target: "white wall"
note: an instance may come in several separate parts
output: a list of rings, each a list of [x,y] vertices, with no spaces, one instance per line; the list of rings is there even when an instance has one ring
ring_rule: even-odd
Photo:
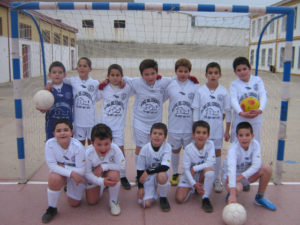
[[[0,77],[0,83],[7,82],[10,80],[9,67],[9,53],[8,42],[8,38],[3,36],[0,36],[0,52],[1,50],[0,59],[1,64]]]

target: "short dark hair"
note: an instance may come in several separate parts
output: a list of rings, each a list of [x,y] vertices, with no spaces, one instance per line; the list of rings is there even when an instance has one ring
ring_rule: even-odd
[[[112,139],[112,130],[107,125],[100,123],[96,125],[92,128],[91,135],[91,141],[94,141],[97,137],[99,140],[103,140],[109,138],[111,141]]]
[[[147,59],[143,60],[140,64],[139,68],[141,75],[145,69],[152,68],[157,72],[158,72],[158,65],[156,61],[152,59]]]
[[[210,126],[206,121],[200,120],[199,121],[195,121],[193,124],[192,129],[192,133],[194,134],[196,130],[197,127],[203,127],[207,129],[208,134],[210,134]]]
[[[220,65],[216,62],[209,62],[211,63],[207,64],[206,69],[206,73],[207,73],[209,68],[217,68],[218,69],[220,74],[221,74],[221,69]]]
[[[166,136],[167,138],[167,134],[168,130],[167,127],[164,123],[158,122],[160,123],[154,123],[151,128],[150,133],[151,134],[154,128],[155,129],[160,129],[164,131],[165,138]]]
[[[191,64],[190,60],[189,60],[185,58],[181,58],[177,60],[175,64],[175,73],[176,71],[180,66],[187,67],[189,71],[190,72],[192,68],[192,64]]]
[[[49,67],[49,73],[51,73],[51,71],[53,68],[54,67],[59,67],[63,70],[64,74],[66,72],[65,67],[66,66],[62,65],[64,64],[58,61],[54,61],[54,63],[53,61]]]
[[[234,59],[233,63],[233,67],[234,71],[236,70],[237,66],[241,65],[245,65],[249,68],[251,68],[249,61],[246,57],[238,57]]]
[[[91,60],[89,58],[85,57],[81,57],[78,61],[78,63],[76,64],[78,64],[80,60],[85,60],[90,68],[91,68],[92,64]]]
[[[253,134],[253,129],[252,125],[248,122],[241,122],[237,125],[236,130],[236,134],[238,134],[238,131],[241,129],[249,129],[251,134]]]
[[[58,124],[62,124],[62,123],[67,125],[71,130],[73,130],[73,126],[70,120],[69,120],[65,118],[61,118],[57,119],[54,123],[53,128],[53,132],[54,132],[56,127]]]
[[[121,74],[123,77],[123,70],[121,66],[117,64],[113,64],[109,66],[108,69],[107,75],[109,75],[112,69],[114,69],[118,70]]]

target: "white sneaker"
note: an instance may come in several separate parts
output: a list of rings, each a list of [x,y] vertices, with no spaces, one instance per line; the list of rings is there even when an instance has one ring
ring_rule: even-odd
[[[120,202],[116,202],[112,201],[110,203],[111,214],[115,216],[117,216],[121,213],[121,209],[119,203]]]
[[[214,183],[214,188],[215,192],[220,193],[222,192],[223,188],[223,186],[220,180],[218,179],[216,179]]]

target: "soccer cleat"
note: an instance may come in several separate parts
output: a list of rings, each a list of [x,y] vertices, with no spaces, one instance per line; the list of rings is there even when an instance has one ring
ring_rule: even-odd
[[[57,208],[49,207],[48,208],[45,213],[42,217],[42,221],[43,223],[47,223],[51,221],[53,219],[57,213]]]
[[[178,173],[174,174],[173,174],[171,179],[170,182],[172,186],[177,186],[179,182],[179,179],[180,177]]]
[[[128,190],[132,188],[131,187],[130,183],[129,183],[127,178],[125,177],[123,177],[119,180],[121,180],[121,184],[124,188],[124,189]]]
[[[121,209],[119,203],[119,202],[112,201],[110,202],[110,206],[111,214],[114,216],[116,216],[120,215],[121,211]]]
[[[246,184],[248,185],[244,185],[243,188],[243,192],[249,192],[250,190],[250,184]]]
[[[202,200],[202,209],[206,212],[210,213],[213,212],[213,207],[210,202],[209,198],[205,198],[203,199]]]
[[[223,189],[223,186],[220,180],[218,179],[216,179],[214,183],[214,189],[216,193],[221,193]]]
[[[160,206],[162,210],[162,211],[167,212],[170,210],[170,206],[167,198],[165,197],[160,197]]]
[[[264,198],[255,198],[255,202],[256,204],[264,207],[270,210],[274,211],[276,210],[276,206],[271,202],[267,199],[263,197]]]

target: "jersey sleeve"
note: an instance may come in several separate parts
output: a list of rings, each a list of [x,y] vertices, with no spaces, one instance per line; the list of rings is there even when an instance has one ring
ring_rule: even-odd
[[[196,183],[196,182],[191,173],[191,167],[192,163],[189,155],[187,150],[185,149],[182,163],[182,167],[183,173],[187,179],[190,185],[194,186]]]
[[[260,144],[254,140],[252,140],[251,147],[253,148],[252,159],[252,163],[250,167],[245,171],[241,174],[247,179],[253,175],[258,172],[261,167],[262,163],[261,159]]]
[[[267,93],[262,79],[260,77],[260,80],[258,84],[259,88],[260,107],[258,108],[263,111],[264,111],[265,108],[267,103]]]
[[[202,163],[198,165],[193,166],[194,171],[197,172],[202,170],[206,168],[213,168],[215,163],[215,149],[214,145],[212,141],[210,141],[206,143],[207,147],[208,155],[204,162],[205,163]]]
[[[231,122],[232,117],[231,116],[231,101],[229,93],[228,94],[227,90],[225,90],[225,94],[226,92],[225,97],[224,106],[225,116],[226,122]]]
[[[238,99],[237,88],[236,88],[234,83],[232,83],[230,87],[230,93],[231,105],[235,112],[238,114],[242,112],[242,110],[238,101]]]
[[[114,146],[114,149],[110,149],[115,152],[114,157],[114,162],[110,163],[106,163],[101,165],[103,171],[107,171],[112,170],[120,171],[125,169],[126,162],[122,152],[120,148],[118,146]]]
[[[165,149],[164,148],[164,153],[162,158],[161,165],[167,166],[170,167],[171,157],[171,146],[167,143],[165,141],[164,145]]]
[[[236,150],[237,152],[237,146],[236,144],[232,144],[229,149],[228,152],[227,159],[228,183],[229,188],[235,188],[236,186],[236,173],[237,159],[237,155]]]
[[[145,150],[147,149],[145,149],[147,145],[146,145],[143,147],[142,148],[139,155],[138,156],[136,167],[136,170],[145,171],[147,169],[146,166],[146,157]]]
[[[63,83],[67,84],[72,86],[72,79],[74,78],[70,77],[67,77],[63,78]]]
[[[85,169],[85,177],[88,181],[88,182],[101,186],[105,185],[104,184],[104,179],[101,177],[97,177],[93,172],[93,168],[91,158],[90,160],[89,156],[91,153],[91,151],[87,150],[86,151],[86,155],[85,153],[86,158]]]
[[[78,148],[76,152],[75,159],[75,167],[73,167],[65,165],[65,167],[73,172],[75,172],[82,176],[85,174],[85,148],[80,144],[82,146],[75,146]]]

